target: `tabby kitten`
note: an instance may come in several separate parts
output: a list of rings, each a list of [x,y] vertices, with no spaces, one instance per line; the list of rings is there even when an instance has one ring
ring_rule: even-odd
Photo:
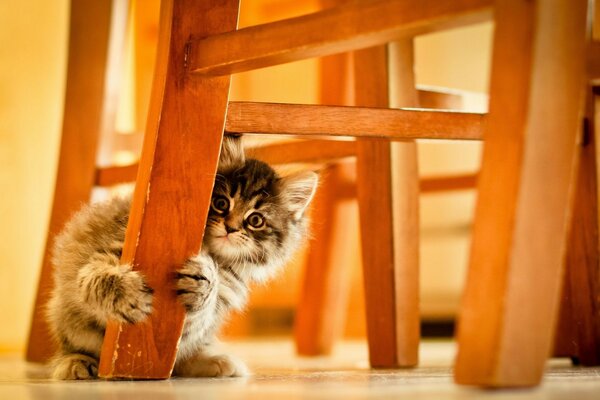
[[[317,175],[309,170],[281,178],[269,165],[257,160],[245,159],[240,138],[225,137],[201,251],[185,263],[174,278],[178,297],[186,309],[186,318],[174,370],[174,375],[191,377],[214,376],[241,376],[247,373],[246,365],[230,356],[216,353],[214,348],[215,336],[229,310],[242,310],[247,300],[249,282],[267,280],[288,260],[305,236],[307,223],[304,212],[314,194],[317,183]],[[49,301],[47,317],[60,349],[52,361],[53,377],[57,379],[90,379],[96,377],[104,331],[108,319],[127,323],[135,323],[146,318],[152,311],[153,290],[147,286],[141,273],[120,262],[131,198],[114,198],[106,202],[86,206],[74,216],[56,240],[53,255],[55,288]]]

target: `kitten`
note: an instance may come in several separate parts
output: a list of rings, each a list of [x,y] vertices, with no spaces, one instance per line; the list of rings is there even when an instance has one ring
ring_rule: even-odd
[[[249,283],[268,280],[290,258],[306,234],[307,222],[304,213],[316,190],[317,178],[315,173],[307,171],[281,178],[270,166],[259,160],[245,159],[240,138],[225,137],[201,251],[189,260],[177,271],[175,285],[178,297],[186,309],[186,317],[173,375],[184,376],[241,376],[247,373],[246,365],[232,357],[214,352],[215,335],[229,311],[242,309],[247,301]],[[52,361],[53,377],[57,379],[95,379],[106,322],[110,319],[126,323],[135,323],[147,317],[152,311],[152,289],[146,285],[142,273],[132,270],[130,265],[120,265],[120,259],[130,207],[130,198],[114,198],[106,202],[86,206],[74,216],[56,239],[53,255],[55,289],[48,304],[47,318],[60,349]]]

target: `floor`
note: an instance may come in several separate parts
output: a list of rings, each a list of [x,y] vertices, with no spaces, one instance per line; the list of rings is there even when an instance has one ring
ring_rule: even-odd
[[[600,368],[574,368],[565,360],[552,360],[549,364],[545,379],[541,386],[533,389],[484,391],[479,389],[460,387],[452,383],[451,365],[455,350],[454,344],[449,341],[424,341],[421,351],[421,367],[414,369],[391,371],[370,371],[367,366],[367,355],[364,342],[345,342],[338,345],[333,356],[320,358],[300,358],[295,356],[292,344],[287,340],[239,342],[227,344],[227,350],[245,360],[255,374],[247,378],[221,379],[173,379],[166,381],[118,382],[95,381],[91,382],[56,382],[45,378],[46,372],[45,367],[26,363],[17,356],[0,355],[0,399],[39,399],[47,400],[67,398],[82,399],[118,399],[122,398],[151,400],[158,399],[271,399],[386,399],[406,397],[412,399],[469,399],[473,398],[508,399],[600,399]]]

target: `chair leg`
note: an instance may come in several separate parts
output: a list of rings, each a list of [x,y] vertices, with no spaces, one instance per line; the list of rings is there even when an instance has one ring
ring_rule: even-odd
[[[306,264],[301,296],[297,308],[294,330],[296,348],[299,355],[310,356],[331,354],[334,343],[343,332],[347,307],[347,301],[349,290],[349,272],[347,267],[350,263],[346,256],[351,254],[347,233],[352,232],[357,233],[357,222],[346,213],[345,215],[336,190],[343,183],[344,175],[355,176],[355,166],[345,164],[328,166],[321,174],[326,181],[320,185],[319,193],[313,204],[313,230]],[[351,105],[352,100],[351,87],[352,81],[349,73],[351,66],[351,53],[344,53],[320,58],[320,105]],[[320,0],[323,9],[339,4],[341,0]]]
[[[189,40],[236,29],[240,0],[217,0],[195,1],[164,0],[161,5],[161,22],[156,68],[147,127],[122,259],[144,273],[148,283],[154,290],[154,311],[148,321],[133,325],[122,325],[112,322],[107,326],[98,375],[107,378],[161,379],[169,377],[173,368],[184,319],[184,309],[177,301],[172,285],[172,272],[200,249],[217,165],[227,108],[230,76],[193,78],[186,75],[186,44]]]
[[[355,182],[356,167],[354,162],[340,162],[328,166],[321,172],[322,182],[313,204],[311,219],[313,228],[301,296],[297,310],[294,330],[296,347],[299,354],[308,356],[329,354],[335,341],[343,332],[348,300],[350,275],[349,266],[354,255],[348,245],[358,233],[358,219],[346,205],[348,199],[340,199],[340,194],[349,183]]]
[[[362,249],[370,362],[373,367],[384,368],[416,365],[418,361],[419,325],[418,300],[418,177],[415,142],[397,143],[375,140],[359,140],[357,159],[357,187],[360,211]],[[387,57],[385,46],[359,51],[354,53],[356,103],[360,106],[388,106]],[[406,97],[408,86],[414,93],[412,98],[416,105],[416,92],[412,75],[412,43],[404,44],[399,46],[404,57],[402,61],[411,63],[410,67],[398,68],[408,74],[411,86],[404,82],[398,93]]]
[[[565,254],[571,186],[576,158],[576,139],[580,126],[584,92],[587,0],[533,2],[521,0],[496,1],[495,15],[496,26],[490,96],[491,100],[479,187],[470,265],[460,318],[458,335],[459,347],[455,371],[456,383],[500,387],[531,386],[539,383],[550,351],[561,286],[562,268]]]
[[[572,209],[571,227],[568,241],[565,278],[562,298],[560,323],[555,342],[555,355],[572,357],[575,362],[588,366],[600,365],[600,255],[598,223],[598,190],[596,148],[597,144],[596,137],[597,130],[594,121],[594,97],[590,90],[588,104],[587,122],[583,137],[576,183],[575,200]]]
[[[84,203],[88,201],[94,184],[98,141],[104,130],[112,129],[115,113],[109,106],[113,93],[107,90],[105,83],[112,71],[106,66],[115,64],[115,57],[120,58],[119,46],[109,46],[109,40],[117,44],[123,42],[127,17],[127,8],[112,1],[99,0],[89,1],[79,1],[73,0],[71,5],[68,65],[63,124],[55,190],[46,246],[44,254],[30,330],[26,357],[28,361],[43,362],[47,360],[54,354],[55,344],[51,337],[45,314],[45,307],[53,287],[52,268],[50,256],[54,235],[60,231],[70,216]]]

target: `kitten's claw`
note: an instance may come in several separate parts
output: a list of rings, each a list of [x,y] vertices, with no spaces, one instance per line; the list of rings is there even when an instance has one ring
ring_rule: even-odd
[[[181,303],[185,306],[187,311],[192,312],[199,310],[204,304],[216,287],[217,277],[217,268],[213,260],[209,256],[203,255],[199,255],[187,261],[185,265],[176,273],[176,288],[178,297]]]
[[[62,380],[85,380],[97,378],[98,372],[98,361],[91,357],[81,354],[71,354],[62,356],[54,361],[53,366],[52,378]]]
[[[152,311],[153,289],[146,284],[141,274],[137,271],[127,270],[121,277],[118,290],[117,290],[114,298],[113,309],[115,316],[120,321],[132,324],[140,321],[148,317]]]

